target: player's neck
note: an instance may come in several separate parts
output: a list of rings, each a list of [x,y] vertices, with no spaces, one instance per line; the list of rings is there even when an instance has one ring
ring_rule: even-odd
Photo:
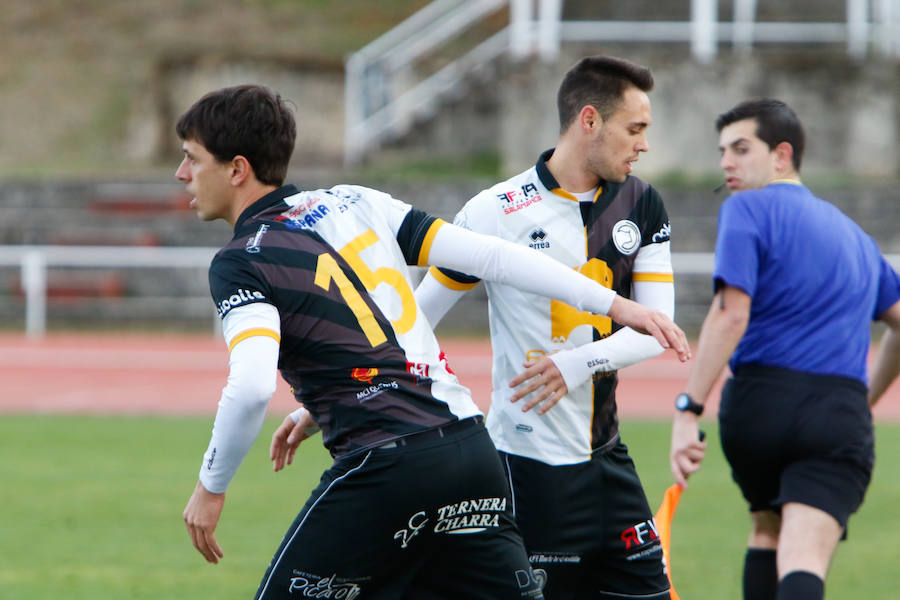
[[[778,183],[791,183],[800,184],[801,182],[799,174],[795,169],[785,170],[786,171],[777,172],[769,182],[769,184]]]
[[[257,201],[274,190],[278,189],[277,186],[260,184],[257,180],[246,185],[240,186],[235,192],[235,197],[232,206],[233,210],[228,221],[232,228],[245,210]]]
[[[562,140],[546,164],[547,168],[559,184],[562,189],[572,193],[579,193],[597,189],[600,182],[598,176],[583,166],[584,154]]]

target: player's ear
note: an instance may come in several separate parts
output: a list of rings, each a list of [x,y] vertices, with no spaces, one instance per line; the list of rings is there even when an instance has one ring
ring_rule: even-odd
[[[599,128],[604,123],[599,113],[593,105],[585,105],[581,110],[579,114],[579,123],[582,129],[585,133],[589,133]]]
[[[236,187],[242,184],[249,176],[253,175],[253,169],[246,157],[237,154],[232,160],[230,164],[230,176],[231,174],[230,183]]]
[[[774,150],[776,157],[776,169],[780,172],[785,172],[793,169],[793,148],[790,143],[783,141],[776,145]]]

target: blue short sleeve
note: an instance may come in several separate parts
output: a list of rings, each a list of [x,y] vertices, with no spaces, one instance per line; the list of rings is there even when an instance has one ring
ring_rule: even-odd
[[[900,278],[896,272],[882,255],[878,290],[873,318],[876,320],[888,309],[896,303],[900,298]]]
[[[762,237],[759,222],[751,209],[752,205],[744,194],[738,194],[728,199],[720,209],[718,230],[715,254],[715,265],[713,275],[714,289],[718,289],[723,283],[741,289],[752,297],[757,287]]]

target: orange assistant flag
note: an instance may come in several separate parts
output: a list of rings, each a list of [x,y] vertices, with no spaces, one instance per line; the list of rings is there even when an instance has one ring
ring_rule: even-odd
[[[683,490],[681,486],[677,484],[673,484],[666,491],[661,505],[655,516],[655,522],[663,551],[666,570],[670,583],[670,596],[672,600],[680,600],[672,584],[670,551],[671,531],[671,523]]]

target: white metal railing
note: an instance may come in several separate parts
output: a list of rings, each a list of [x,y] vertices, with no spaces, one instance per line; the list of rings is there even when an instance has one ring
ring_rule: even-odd
[[[465,76],[507,54],[514,62],[534,55],[547,62],[556,59],[562,42],[689,42],[693,58],[706,64],[716,57],[720,43],[730,43],[738,51],[749,52],[756,43],[844,43],[849,56],[862,60],[873,46],[884,55],[900,59],[900,0],[846,0],[846,19],[842,22],[757,22],[757,0],[733,0],[733,21],[719,22],[717,0],[690,0],[690,18],[686,21],[562,21],[563,0],[436,0],[357,52],[350,55],[345,64],[345,122],[344,161],[354,165],[385,140],[405,133],[417,117],[436,111],[436,101],[448,93],[466,93],[460,87]],[[431,75],[414,82],[412,65],[468,28],[503,9],[508,11],[508,25]]]
[[[0,246],[0,267],[19,267],[25,296],[25,325],[26,335],[31,338],[40,338],[46,334],[47,312],[48,269],[54,267],[112,268],[124,269],[145,268],[207,268],[218,248],[202,247],[36,246]],[[675,252],[672,256],[673,267],[676,275],[711,275],[714,265],[713,253]],[[895,269],[900,270],[900,254],[891,254],[886,256]],[[210,310],[214,330],[220,331],[221,323],[211,305]],[[425,268],[421,268],[413,275],[418,278],[424,274]]]
[[[46,333],[47,312],[48,268],[55,267],[118,268],[207,268],[217,249],[202,247],[141,247],[69,246],[24,246],[0,246],[0,266],[19,266],[25,299],[25,329],[28,337],[41,337]],[[219,323],[216,316],[213,327]],[[215,314],[211,307],[211,314]]]

